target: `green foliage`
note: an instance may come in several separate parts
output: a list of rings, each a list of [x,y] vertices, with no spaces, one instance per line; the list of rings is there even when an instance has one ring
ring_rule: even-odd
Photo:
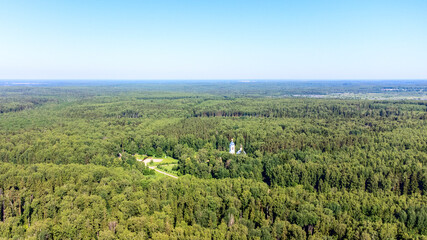
[[[427,221],[427,102],[411,100],[398,101],[279,98],[280,94],[327,94],[323,88],[292,89],[278,83],[273,84],[277,89],[245,85],[245,91],[226,89],[222,86],[201,85],[199,94],[194,86],[188,88],[171,83],[162,87],[154,84],[146,84],[144,90],[125,85],[115,88],[73,87],[28,88],[24,87],[0,87],[0,238],[19,239],[295,239],[421,239],[426,237]],[[136,158],[154,156],[165,160],[155,164],[159,169],[180,176],[179,180],[157,175]],[[235,140],[237,150],[241,144],[247,155],[232,155],[227,152],[231,137]],[[413,87],[407,91],[418,94],[423,87]],[[366,88],[380,92],[381,88],[370,85]],[[365,90],[349,87],[356,94]],[[346,88],[337,83],[336,89]],[[167,92],[154,92],[164,88]],[[184,92],[170,92],[179,89]]]
[[[0,237],[11,238],[18,236],[29,238],[93,238],[98,237],[107,238],[169,238],[179,236],[183,230],[184,235],[210,238],[221,235],[230,238],[245,236],[249,239],[276,237],[300,239],[307,235],[325,236],[330,234],[344,238],[355,238],[369,226],[372,232],[367,234],[380,233],[386,238],[395,237],[398,231],[406,232],[410,229],[425,235],[427,210],[425,199],[385,194],[375,194],[362,191],[346,192],[339,191],[326,194],[320,194],[306,190],[300,186],[287,188],[275,187],[271,188],[266,184],[259,181],[241,178],[217,180],[205,180],[187,176],[177,180],[169,178],[152,179],[145,176],[138,171],[92,165],[59,165],[49,164],[17,165],[3,162],[0,166],[0,198],[2,217],[0,224]],[[409,202],[412,207],[407,208]]]

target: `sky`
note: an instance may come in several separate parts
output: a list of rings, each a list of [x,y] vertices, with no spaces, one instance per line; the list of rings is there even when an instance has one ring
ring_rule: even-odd
[[[70,1],[46,0],[0,0],[0,79],[176,79],[202,80],[207,79],[283,79],[287,80],[310,79],[427,79],[427,0],[338,0],[334,1],[320,0],[265,1],[257,0],[219,0],[211,1],[193,0],[74,0]]]

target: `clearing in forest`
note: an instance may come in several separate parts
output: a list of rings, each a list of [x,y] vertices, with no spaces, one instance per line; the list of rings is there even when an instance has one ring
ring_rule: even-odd
[[[138,162],[139,161],[143,161],[145,165],[159,173],[177,179],[177,172],[173,170],[173,167],[177,165],[178,161],[178,160],[169,157],[159,158],[149,157],[137,155],[136,157]],[[160,168],[161,170],[157,169]]]

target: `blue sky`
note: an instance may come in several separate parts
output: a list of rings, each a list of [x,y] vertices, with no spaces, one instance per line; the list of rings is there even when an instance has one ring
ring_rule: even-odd
[[[233,0],[198,1],[176,0],[127,1],[91,0],[54,1],[45,0],[0,0],[0,79],[427,79],[427,0],[357,0],[324,1],[320,0],[269,1]]]

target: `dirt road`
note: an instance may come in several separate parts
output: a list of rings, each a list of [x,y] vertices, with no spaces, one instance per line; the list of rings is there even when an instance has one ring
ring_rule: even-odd
[[[143,161],[146,166],[152,161],[155,162],[160,162],[164,160],[162,159],[158,159],[149,158],[145,159],[147,160],[137,159],[137,161]],[[161,171],[156,168],[156,166],[149,166],[149,168],[154,170],[159,173],[166,175],[173,178],[178,179],[178,177],[165,172]]]
[[[155,166],[151,166],[148,168],[155,170],[155,171],[168,176],[173,178],[178,179],[178,177],[165,172],[158,170]]]

